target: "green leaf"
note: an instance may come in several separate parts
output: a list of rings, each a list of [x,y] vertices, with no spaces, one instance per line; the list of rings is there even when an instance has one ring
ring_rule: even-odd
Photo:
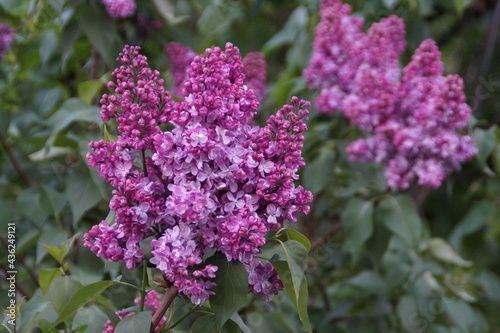
[[[84,6],[78,16],[79,23],[85,34],[91,43],[104,59],[108,65],[114,67],[115,59],[118,54],[123,43],[119,40],[115,21],[109,17],[102,6],[88,5],[89,6]]]
[[[376,208],[376,215],[377,220],[384,224],[389,230],[403,238],[410,247],[416,248],[418,245],[422,231],[422,224],[416,207],[410,196],[406,195],[398,195],[394,196],[386,196]]]
[[[45,66],[48,61],[51,57],[56,49],[57,49],[58,39],[54,30],[48,30],[44,32],[43,32],[40,37],[40,56],[42,60],[42,65]]]
[[[385,285],[384,279],[376,272],[371,270],[366,270],[353,277],[347,280],[346,282],[351,285],[355,286],[371,293],[378,294],[384,293]]]
[[[52,268],[54,269],[44,269],[40,271],[39,276],[39,284],[42,290],[43,294],[45,294],[48,290],[53,279],[60,277],[63,274],[60,269],[56,268]]]
[[[65,305],[63,311],[59,312],[59,316],[53,325],[54,328],[57,324],[65,321],[72,317],[76,312],[77,310],[83,306],[102,293],[106,289],[111,286],[119,284],[130,285],[125,283],[114,281],[101,281],[85,286],[80,287],[78,290],[77,289]]]
[[[289,18],[282,30],[275,35],[268,41],[267,41],[263,47],[265,53],[269,52],[281,46],[293,43],[296,39],[300,31],[306,27],[308,20],[308,12],[306,8],[302,6],[296,8]]]
[[[210,304],[211,308],[214,313],[217,325],[221,327],[234,312],[243,304],[248,293],[248,275],[244,266],[241,262],[237,261],[228,262],[225,256],[221,253],[217,253],[206,261],[209,264],[216,265],[218,268],[214,282],[218,285],[211,289],[215,294],[210,297]]]
[[[91,179],[88,174],[72,174],[67,180],[67,186],[66,193],[69,200],[71,209],[73,214],[73,223],[75,226],[85,212],[95,206],[102,198],[102,197],[98,188]]]
[[[304,179],[305,187],[310,190],[314,193],[317,193],[324,189],[329,184],[329,180],[331,179],[333,174],[332,167],[335,163],[334,162],[335,158],[334,147],[330,144],[322,146],[318,157],[308,164],[308,167],[305,171],[304,175]]]
[[[281,246],[281,254],[279,260],[270,260],[273,265],[277,261],[282,261],[286,262],[288,266],[288,270],[292,281],[295,296],[298,297],[306,266],[307,258],[307,250],[302,244],[295,240],[291,240],[284,242],[277,240]]]
[[[493,216],[494,212],[494,208],[493,204],[488,201],[484,200],[476,203],[469,209],[465,215],[460,221],[453,229],[449,239],[452,246],[460,251],[462,247],[462,243],[464,238],[469,235],[485,227],[487,223],[489,217]]]
[[[22,318],[19,329],[20,332],[31,332],[31,329],[38,314],[45,310],[45,309],[50,303],[50,301],[44,297],[39,296],[35,296],[25,303],[24,307],[22,307],[21,314],[21,318]]]
[[[191,328],[191,333],[198,333],[217,332],[221,332],[220,326],[217,325],[217,321],[216,320],[215,315],[209,314],[196,319]]]
[[[119,322],[115,329],[115,333],[137,333],[142,332],[146,333],[150,331],[151,323],[152,316],[150,311],[145,311],[132,316],[126,317]]]
[[[103,139],[108,142],[117,142],[117,138],[111,134],[108,130],[106,125],[104,123],[103,128],[104,135],[103,133]]]
[[[464,260],[451,246],[451,245],[441,238],[433,238],[428,241],[428,249],[431,254],[437,259],[445,263],[446,263],[463,267],[470,267],[472,264],[472,262]]]
[[[303,275],[298,292],[296,292],[296,288],[289,265],[283,261],[273,261],[272,263],[278,274],[292,303],[296,310],[303,325],[307,332],[312,333],[312,330],[310,325],[307,306],[308,298],[308,286],[306,277]]]
[[[345,237],[343,245],[344,250],[345,250],[351,254],[351,259],[352,263],[356,262],[363,248],[365,243],[373,234],[373,215],[374,209],[372,201],[367,201],[357,198],[352,198],[348,203],[342,214],[341,218]]]
[[[48,294],[51,300],[53,306],[57,313],[60,314],[64,311],[68,302],[76,292],[82,285],[71,276],[63,276],[54,279],[49,287]]]
[[[77,89],[79,98],[84,101],[87,105],[91,105],[93,100],[105,85],[105,83],[101,80],[88,80],[90,81],[85,81],[78,84]]]
[[[70,98],[64,102],[60,109],[59,109],[47,120],[47,124],[51,127],[54,132],[60,131],[68,127],[72,123],[76,121],[82,121],[98,123],[101,121],[100,116],[100,111],[98,107],[85,105],[85,102],[78,98]]]
[[[252,333],[250,329],[248,327],[244,322],[240,316],[237,312],[234,312],[230,317],[231,320],[238,325],[238,326],[243,332],[244,333]]]
[[[309,252],[311,248],[311,243],[309,239],[304,235],[298,231],[294,229],[289,228],[285,228],[280,231],[281,234],[283,232],[287,234],[287,240],[292,240],[296,241],[300,243],[306,248],[307,252]]]
[[[488,170],[487,163],[488,158],[494,150],[497,142],[495,133],[497,126],[491,126],[488,130],[484,130],[480,128],[474,129],[473,134],[473,140],[478,150],[476,157],[480,164],[483,169]]]
[[[64,242],[60,247],[57,247],[49,245],[42,244],[45,248],[58,262],[58,263],[62,265],[65,257],[69,251],[71,245],[75,238],[79,236],[78,234],[77,234],[72,237]]]

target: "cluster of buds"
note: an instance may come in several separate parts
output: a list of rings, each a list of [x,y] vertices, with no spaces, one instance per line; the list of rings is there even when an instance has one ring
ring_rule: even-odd
[[[135,0],[102,0],[102,2],[105,6],[106,10],[111,17],[118,18],[125,18],[133,16],[136,10],[136,5]]]
[[[15,31],[14,28],[13,28],[8,25],[4,23],[0,23],[0,61],[9,48],[13,40],[15,35]]]

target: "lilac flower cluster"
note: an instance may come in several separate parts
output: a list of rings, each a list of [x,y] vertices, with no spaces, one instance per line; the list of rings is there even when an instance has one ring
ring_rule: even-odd
[[[102,2],[105,6],[108,13],[111,17],[118,18],[125,18],[133,16],[136,10],[136,5],[135,0],[102,0]]]
[[[177,96],[181,96],[182,92],[183,84],[187,74],[186,71],[189,66],[196,55],[193,50],[189,47],[176,42],[170,42],[165,47],[165,52],[170,65],[170,70],[174,79],[174,85],[172,89],[172,93]],[[266,69],[267,65],[263,53],[259,52],[249,52],[243,59],[243,73],[245,76],[245,83],[249,89],[253,90],[259,102],[261,102],[264,98],[266,90]]]
[[[152,248],[150,260],[181,293],[190,296],[193,304],[202,304],[213,292],[209,290],[216,284],[209,279],[215,277],[216,266],[203,264],[203,257],[215,250],[224,254],[228,261],[237,260],[243,263],[249,272],[249,290],[267,300],[283,287],[272,265],[262,262],[254,257],[265,243],[265,233],[281,229],[285,220],[295,221],[297,213],[307,214],[312,197],[311,193],[294,184],[299,169],[305,165],[301,153],[308,103],[294,97],[290,105],[286,105],[267,121],[267,125],[263,127],[249,125],[259,104],[253,91],[244,84],[243,63],[237,48],[228,42],[225,50],[215,47],[207,50],[203,56],[195,56],[187,72],[182,91],[184,101],[174,102],[164,88],[158,72],[147,67],[147,59],[139,53],[139,47],[125,47],[118,60],[124,65],[112,72],[117,81],[107,84],[116,94],[102,96],[102,121],[116,120],[119,135],[116,142],[99,141],[88,144],[93,152],[88,154],[89,166],[98,168],[99,174],[114,187],[110,208],[116,213],[115,221],[110,225],[104,221],[93,227],[84,237],[84,245],[106,260],[124,262],[131,270],[146,257],[140,246],[141,240],[152,239],[149,243]]]
[[[147,307],[155,308],[155,309],[159,307],[160,299],[160,294],[153,290],[150,290],[146,295],[144,302],[144,306]],[[101,333],[115,333],[115,328],[111,321],[107,320],[104,325],[104,329]],[[137,314],[135,311],[127,311],[121,310],[116,312],[116,314],[120,319]],[[155,329],[156,330],[162,327],[167,318],[162,317]],[[139,305],[141,300],[139,297],[134,300],[135,304]],[[155,314],[156,310],[152,310],[151,313],[153,315]]]
[[[11,27],[8,25],[4,23],[0,23],[0,61],[9,48],[14,38],[15,34],[15,30]]]
[[[372,133],[366,138],[356,140],[347,149],[352,160],[373,161],[384,163],[384,171],[389,187],[407,189],[414,179],[418,177],[418,184],[434,188],[439,187],[447,174],[460,168],[461,163],[471,159],[477,151],[470,136],[463,136],[457,132],[465,127],[471,115],[471,109],[465,102],[464,85],[462,79],[456,75],[443,76],[443,65],[440,59],[440,53],[434,41],[424,40],[413,56],[411,61],[402,71],[398,61],[406,46],[404,39],[405,26],[402,20],[394,15],[375,23],[364,34],[362,18],[351,16],[351,7],[340,0],[323,0],[310,65],[304,72],[310,88],[320,90],[316,103],[318,109],[324,112],[342,111],[352,124]]]

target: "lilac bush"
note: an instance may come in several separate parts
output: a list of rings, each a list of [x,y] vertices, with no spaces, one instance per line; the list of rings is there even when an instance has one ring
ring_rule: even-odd
[[[325,0],[321,2],[320,22],[317,26],[313,52],[309,66],[304,72],[310,88],[320,90],[316,103],[317,108],[324,112],[342,111],[351,123],[370,133],[367,137],[354,141],[347,149],[351,160],[372,161],[384,164],[384,171],[389,187],[396,189],[408,189],[416,177],[419,185],[435,188],[440,186],[448,173],[460,169],[461,164],[475,156],[477,150],[470,136],[460,134],[459,130],[465,127],[471,115],[471,108],[465,103],[464,82],[458,75],[443,76],[443,65],[440,59],[440,53],[434,41],[429,39],[422,42],[407,66],[402,69],[398,61],[406,46],[404,39],[405,31],[403,20],[393,15],[373,24],[365,34],[363,30],[364,19],[350,15],[352,8],[338,0]]]
[[[272,265],[255,257],[266,242],[265,236],[268,231],[277,231],[283,227],[285,220],[295,221],[297,214],[308,214],[312,194],[293,182],[298,179],[297,171],[305,165],[301,153],[308,102],[294,98],[267,121],[267,125],[263,127],[249,125],[259,105],[254,91],[246,86],[242,60],[238,48],[228,43],[225,50],[215,47],[206,50],[203,56],[195,56],[187,71],[182,90],[183,102],[174,102],[164,87],[159,72],[148,68],[147,58],[139,53],[140,48],[126,46],[118,58],[122,65],[112,72],[117,81],[108,83],[108,88],[115,90],[113,95],[103,95],[101,117],[106,123],[115,118],[119,134],[115,142],[101,140],[88,144],[93,151],[87,155],[89,165],[98,169],[99,175],[115,188],[109,207],[117,214],[111,225],[104,221],[93,227],[84,237],[84,245],[106,260],[125,263],[128,269],[133,269],[147,257],[182,294],[190,296],[193,304],[203,304],[213,293],[216,266],[204,263],[204,257],[216,251],[223,253],[228,261],[236,260],[244,264],[249,274],[249,290],[267,301],[283,287]],[[140,243],[149,243],[153,251],[145,253]]]

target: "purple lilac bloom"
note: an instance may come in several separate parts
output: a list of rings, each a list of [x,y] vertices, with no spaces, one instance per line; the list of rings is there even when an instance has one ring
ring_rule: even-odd
[[[15,34],[15,30],[11,27],[8,25],[4,23],[0,23],[0,61],[9,48],[14,38]]]
[[[102,0],[102,2],[105,6],[108,13],[111,17],[118,18],[126,18],[134,15],[136,8],[136,4],[134,0]]]
[[[253,90],[244,85],[243,62],[236,47],[228,43],[225,50],[216,47],[207,49],[204,55],[195,56],[188,68],[182,91],[183,101],[175,103],[164,89],[158,72],[148,68],[147,59],[139,53],[140,48],[126,46],[118,59],[123,65],[112,73],[116,80],[107,86],[115,92],[111,95],[103,94],[101,116],[104,122],[115,119],[120,134],[115,142],[98,141],[88,144],[92,151],[87,157],[90,166],[98,168],[98,173],[114,187],[110,207],[117,215],[111,226],[104,221],[94,227],[84,236],[85,246],[106,260],[126,263],[128,268],[134,268],[146,256],[138,245],[144,238],[151,237],[151,263],[164,273],[165,278],[175,285],[180,293],[190,296],[193,304],[203,304],[213,293],[216,266],[203,264],[204,257],[215,250],[224,254],[228,261],[239,260],[252,274],[248,289],[267,300],[283,286],[271,264],[254,258],[266,241],[265,233],[281,229],[285,220],[295,221],[298,214],[307,214],[312,197],[310,192],[294,184],[299,169],[305,165],[301,154],[309,103],[293,97],[290,105],[286,105],[267,121],[264,127],[250,125],[259,105]],[[169,125],[170,131],[161,130],[162,124]]]
[[[170,66],[170,70],[174,79],[174,84],[171,92],[176,96],[181,96],[184,81],[187,77],[187,69],[196,55],[193,50],[189,47],[176,42],[170,42],[165,47],[165,52]],[[263,53],[259,52],[249,52],[243,59],[243,73],[245,76],[245,83],[249,89],[252,89],[258,100],[260,103],[264,99],[266,88],[265,84],[267,75],[265,58]]]
[[[316,105],[318,109],[324,112],[342,111],[351,123],[368,132],[369,136],[352,142],[347,149],[351,160],[382,162],[388,185],[395,189],[408,189],[416,177],[419,185],[435,188],[440,186],[447,174],[460,169],[460,165],[474,156],[477,151],[470,136],[458,133],[466,126],[471,114],[471,108],[465,103],[464,82],[458,75],[443,76],[443,65],[440,59],[441,55],[434,41],[425,39],[415,52],[409,64],[402,70],[398,60],[406,46],[404,39],[405,28],[402,20],[394,15],[373,24],[365,34],[363,30],[363,19],[350,15],[352,8],[338,0],[323,0],[321,4],[320,22],[317,26],[313,52],[309,67],[303,72],[311,89],[319,89]]]
[[[155,308],[155,309],[159,307],[160,301],[161,296],[154,290],[150,290],[146,295],[144,301],[144,306],[147,307]],[[104,329],[101,333],[115,333],[115,328],[111,321],[107,320],[104,325]],[[133,311],[128,311],[120,310],[115,313],[121,319],[130,316],[137,314]],[[167,318],[162,317],[155,329],[161,328]],[[135,304],[140,305],[141,298],[139,297],[134,300]],[[151,314],[154,315],[157,310],[151,310]]]

